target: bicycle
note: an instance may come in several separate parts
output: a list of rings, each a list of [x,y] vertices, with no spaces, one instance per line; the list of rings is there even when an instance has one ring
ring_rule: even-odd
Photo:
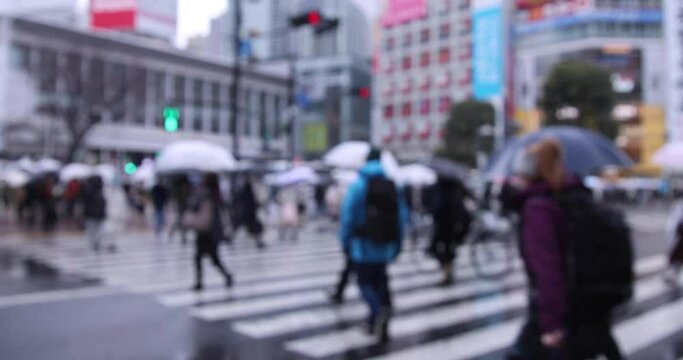
[[[469,247],[472,265],[478,276],[491,280],[501,279],[511,273],[514,269],[517,256],[517,228],[518,220],[513,216],[502,216],[490,210],[481,209],[475,211],[467,241]]]

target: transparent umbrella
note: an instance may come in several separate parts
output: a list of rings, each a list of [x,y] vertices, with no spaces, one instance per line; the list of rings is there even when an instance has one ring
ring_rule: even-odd
[[[349,141],[337,145],[326,153],[323,158],[325,165],[335,168],[348,169],[359,169],[365,165],[367,157],[371,150],[371,146],[368,142],[354,141]],[[387,176],[394,178],[399,168],[398,162],[393,155],[389,151],[383,150],[381,156],[381,161]]]
[[[157,173],[162,174],[184,172],[191,171],[220,173],[235,170],[237,166],[237,162],[227,149],[219,145],[204,141],[198,140],[193,140],[189,141],[181,141],[173,143],[162,150],[157,158],[156,165]]]

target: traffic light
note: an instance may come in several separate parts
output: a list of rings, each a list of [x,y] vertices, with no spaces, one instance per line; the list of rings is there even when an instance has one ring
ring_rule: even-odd
[[[137,170],[137,166],[135,163],[131,162],[127,162],[124,167],[124,170],[127,175],[133,175]]]
[[[175,107],[166,107],[163,112],[164,122],[164,127],[166,131],[171,132],[175,132],[178,130],[179,126],[180,110]]]
[[[294,16],[289,19],[290,26],[295,27],[300,27],[306,25],[317,26],[321,23],[323,18],[321,13],[317,10],[313,10],[308,12]]]
[[[371,91],[369,87],[357,87],[352,89],[351,93],[352,95],[364,100],[370,99],[371,95]]]
[[[324,19],[319,25],[315,26],[314,30],[315,34],[319,35],[337,28],[339,24],[339,19]]]

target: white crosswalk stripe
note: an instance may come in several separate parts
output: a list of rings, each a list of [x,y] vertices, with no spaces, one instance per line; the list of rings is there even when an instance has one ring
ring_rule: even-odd
[[[222,276],[207,262],[203,292],[189,291],[193,279],[194,246],[175,243],[157,243],[142,234],[120,241],[118,253],[95,255],[90,252],[85,241],[76,237],[49,245],[14,242],[0,244],[4,248],[42,259],[60,270],[101,279],[105,285],[116,285],[112,294],[120,290],[153,297],[160,305],[185,311],[193,318],[207,322],[226,322],[231,330],[254,341],[275,341],[293,355],[315,358],[324,358],[373,349],[369,354],[380,359],[470,359],[501,351],[513,342],[522,324],[527,300],[526,277],[518,259],[503,279],[489,281],[479,278],[466,248],[461,249],[455,266],[456,286],[436,287],[442,276],[437,264],[419,250],[407,249],[389,269],[395,314],[390,325],[392,340],[397,344],[379,355],[375,339],[365,333],[363,326],[368,311],[355,285],[347,288],[344,305],[335,306],[329,303],[329,292],[336,282],[344,261],[334,234],[305,230],[297,243],[282,243],[270,240],[271,246],[260,252],[252,242],[242,241],[232,248],[222,247],[221,258],[235,276],[235,288],[224,289]],[[659,277],[653,275],[667,265],[665,256],[654,256],[638,260],[636,270],[639,275],[634,302],[639,310],[625,316],[614,329],[625,354],[633,354],[683,330],[683,322],[677,321],[683,314],[683,301],[672,295]],[[30,297],[0,297],[0,307],[71,299],[68,293],[47,293]],[[73,297],[106,296],[112,288],[102,287],[77,294]],[[646,222],[642,216],[631,220],[642,225]],[[657,305],[650,309],[641,308],[654,301]]]

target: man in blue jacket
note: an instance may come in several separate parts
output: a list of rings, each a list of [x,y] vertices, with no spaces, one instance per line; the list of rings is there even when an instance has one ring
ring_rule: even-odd
[[[408,210],[403,192],[392,182],[388,179],[380,161],[381,150],[372,149],[368,156],[366,165],[361,169],[359,179],[349,187],[341,209],[340,220],[340,237],[342,248],[353,263],[361,294],[371,310],[367,324],[369,333],[377,336],[382,343],[388,341],[388,328],[392,307],[387,272],[387,264],[395,260],[400,252],[401,244],[408,219]],[[388,184],[390,191],[377,192],[378,183],[386,189]],[[379,236],[376,229],[382,229]]]

